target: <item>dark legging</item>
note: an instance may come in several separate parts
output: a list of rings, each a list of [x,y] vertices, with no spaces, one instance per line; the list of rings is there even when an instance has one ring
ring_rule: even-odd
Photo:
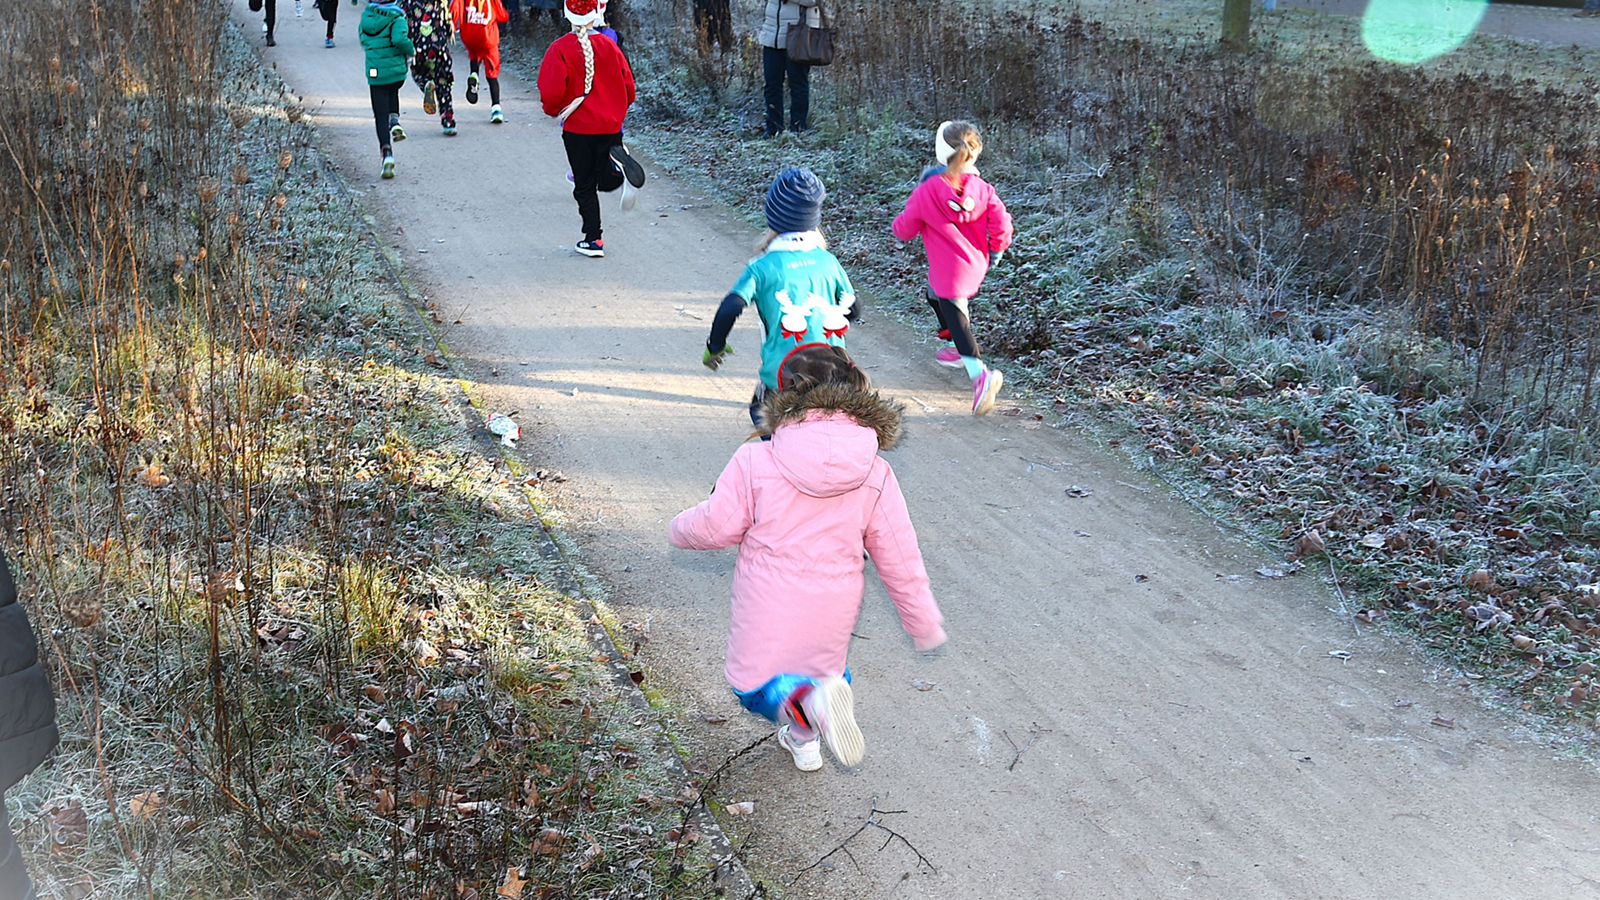
[[[375,84],[369,86],[373,112],[380,148],[387,153],[391,146],[391,126],[398,121],[399,109],[399,93],[404,81],[381,85]]]
[[[268,39],[275,39],[276,11],[276,0],[265,0],[264,5],[264,23],[266,27],[265,34]]]
[[[498,78],[495,76],[485,76],[489,89],[491,105],[500,105],[500,87]],[[481,60],[477,59],[470,60],[470,69],[473,74],[477,74],[480,69]]]
[[[318,10],[326,23],[326,39],[333,40],[338,8],[338,0],[319,0]]]
[[[623,175],[610,157],[610,147],[622,143],[621,133],[592,135],[563,131],[563,140],[573,176],[574,186],[573,194],[579,209],[585,240],[593,241],[602,239],[602,225],[597,191],[615,191],[623,184]]]
[[[964,299],[954,300],[936,297],[930,290],[926,294],[926,300],[935,312],[940,328],[940,337],[952,341],[960,355],[980,359],[980,353],[970,327],[968,311],[970,300]]]
[[[0,896],[9,900],[34,900],[36,895],[23,859],[11,830],[2,792],[0,792]]]

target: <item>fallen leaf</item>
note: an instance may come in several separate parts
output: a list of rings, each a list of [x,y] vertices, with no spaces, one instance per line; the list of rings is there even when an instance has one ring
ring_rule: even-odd
[[[729,804],[724,808],[731,815],[752,815],[754,811],[754,801],[743,801]]]
[[[162,797],[158,792],[145,792],[136,795],[128,801],[129,811],[140,820],[148,820],[161,805]]]
[[[513,867],[507,869],[505,877],[497,890],[497,896],[511,900],[518,900],[522,895],[523,889],[526,882],[521,876],[522,869]]]
[[[936,683],[920,679],[916,679],[911,682],[911,686],[918,691],[925,692],[930,691],[936,687]]]
[[[1494,586],[1494,577],[1486,570],[1480,569],[1464,577],[1463,584],[1466,588],[1473,590],[1486,591]]]
[[[1091,488],[1078,485],[1072,485],[1065,490],[1066,494],[1073,497],[1086,497],[1092,495],[1093,492]]]
[[[1286,577],[1290,574],[1288,570],[1277,568],[1264,566],[1254,570],[1256,574],[1264,578],[1281,578]]]
[[[1305,557],[1323,553],[1326,548],[1325,541],[1318,530],[1312,530],[1302,535],[1297,543],[1295,552],[1297,557]]]
[[[1432,725],[1443,728],[1454,729],[1456,726],[1454,719],[1447,719],[1436,715],[1431,721]]]
[[[142,484],[153,489],[167,486],[171,483],[172,479],[164,473],[160,461],[152,460],[146,465],[138,470],[135,475]]]
[[[1363,536],[1359,541],[1360,545],[1373,549],[1381,549],[1385,546],[1386,538],[1384,534],[1380,532],[1372,532]]]
[[[717,714],[707,713],[700,716],[701,720],[709,724],[722,724],[727,721],[727,717]]]

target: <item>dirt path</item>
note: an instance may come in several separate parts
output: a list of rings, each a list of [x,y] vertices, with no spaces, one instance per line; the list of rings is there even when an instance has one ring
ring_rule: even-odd
[[[729,820],[757,875],[781,884],[855,833],[872,808],[909,846],[873,829],[803,876],[790,896],[847,898],[1202,897],[1600,897],[1600,832],[1593,767],[1521,735],[1506,718],[1485,710],[1454,674],[1425,665],[1393,639],[1351,626],[1338,597],[1312,576],[1265,580],[1252,572],[1269,561],[1075,433],[1021,416],[970,417],[963,380],[934,364],[923,337],[871,313],[850,344],[882,389],[907,401],[909,441],[889,456],[905,488],[952,641],[933,659],[914,655],[880,589],[870,591],[851,657],[869,756],[857,771],[796,772],[781,749],[765,746],[734,765],[723,799],[756,801],[755,816]],[[755,327],[742,321],[731,368],[711,375],[698,362],[710,314],[749,256],[750,230],[668,179],[655,178],[630,216],[606,206],[608,259],[581,259],[568,249],[579,234],[557,130],[539,113],[530,85],[506,78],[506,125],[489,126],[486,106],[458,106],[461,135],[446,139],[421,111],[414,86],[402,93],[410,139],[398,146],[399,179],[382,183],[351,7],[344,7],[337,50],[322,49],[319,20],[293,18],[286,2],[276,49],[263,52],[304,97],[347,179],[447,322],[460,319],[447,338],[495,409],[520,412],[528,459],[567,474],[556,496],[620,619],[646,627],[650,683],[683,706],[672,725],[698,760],[713,765],[764,732],[734,701],[720,675],[732,555],[673,551],[664,534],[670,516],[703,497],[742,436],[756,357]]]

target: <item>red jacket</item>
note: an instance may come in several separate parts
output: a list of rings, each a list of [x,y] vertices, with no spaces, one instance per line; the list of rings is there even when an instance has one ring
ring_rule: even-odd
[[[482,59],[498,48],[500,39],[499,23],[508,22],[508,13],[500,0],[452,0],[451,12],[459,37],[473,59]]]
[[[594,62],[594,74],[591,92],[564,123],[564,130],[582,134],[610,134],[620,132],[628,109],[635,99],[635,81],[627,60],[614,42],[591,32],[590,39]],[[576,33],[567,33],[552,43],[543,58],[537,80],[542,106],[547,115],[557,117],[567,105],[583,93],[585,77],[584,55]]]

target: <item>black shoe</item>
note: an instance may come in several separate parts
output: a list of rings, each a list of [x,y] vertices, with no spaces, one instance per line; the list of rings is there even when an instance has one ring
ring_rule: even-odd
[[[272,47],[276,46],[276,42],[272,34],[268,34],[265,39],[265,43],[267,47]]]
[[[469,74],[465,91],[465,98],[469,104],[476,104],[479,98],[478,87],[479,78],[478,73],[474,72]]]
[[[636,188],[642,187],[646,179],[645,173],[640,163],[632,157],[624,145],[620,144],[610,146],[610,154],[612,158],[621,168],[623,173],[629,184]]]
[[[575,249],[581,254],[589,257],[596,258],[604,257],[604,252],[603,239],[597,239],[592,241],[586,240],[581,240],[575,245]]]

